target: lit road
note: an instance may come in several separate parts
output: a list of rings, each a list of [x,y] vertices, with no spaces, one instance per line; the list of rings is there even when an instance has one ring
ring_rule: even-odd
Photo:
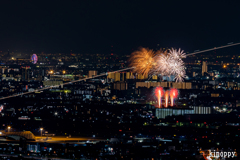
[[[72,160],[70,159],[57,158],[47,157],[42,157],[36,156],[26,155],[22,155],[23,158],[30,159],[34,159],[41,160],[39,159],[44,160],[42,159],[47,160],[49,159],[54,160],[52,159],[61,160]],[[15,157],[16,159],[18,156],[19,155],[7,154],[0,154],[1,159],[2,158],[4,157],[8,157],[8,158],[3,158],[6,159],[7,159],[11,157]]]
[[[47,138],[43,136],[41,139],[41,136],[35,136],[36,140],[36,141],[41,142],[41,141],[44,142],[87,142],[85,141],[93,142],[102,141],[106,141],[106,139],[101,139],[89,137],[75,137],[59,136],[49,137]]]

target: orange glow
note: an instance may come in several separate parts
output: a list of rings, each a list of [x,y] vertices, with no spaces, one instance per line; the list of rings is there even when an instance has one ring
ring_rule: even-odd
[[[178,90],[176,89],[171,89],[170,92],[171,106],[175,105],[174,104],[174,99],[178,97]]]
[[[154,63],[154,58],[153,58],[155,55],[154,51],[147,48],[142,48],[138,50],[133,52],[129,60],[130,64],[130,67],[134,67],[133,72],[140,73],[138,74],[143,74],[143,76],[148,75],[150,71],[153,67]]]
[[[158,107],[161,108],[161,97],[163,97],[164,93],[163,88],[161,87],[156,87],[155,90],[155,96],[157,97],[158,101]]]
[[[169,91],[165,91],[165,107],[168,107],[168,103],[169,95]]]

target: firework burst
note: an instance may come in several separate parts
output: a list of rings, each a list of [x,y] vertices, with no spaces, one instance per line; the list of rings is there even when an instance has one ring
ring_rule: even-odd
[[[131,67],[135,67],[133,68],[133,72],[134,72],[145,75],[149,75],[152,70],[153,66],[155,65],[155,61],[154,59],[155,53],[154,51],[147,48],[140,48],[140,49],[132,53],[130,59],[129,58],[130,66]]]
[[[155,58],[155,64],[153,70],[153,72],[151,73],[158,75],[163,75],[161,76],[169,75],[170,72],[168,64],[170,59],[170,58],[168,54],[167,50],[163,51],[165,50],[159,50],[156,55]]]
[[[173,75],[175,76],[174,80],[177,82],[182,82],[185,77],[186,72],[185,71],[184,61],[181,59],[186,57],[186,55],[183,50],[180,49],[176,50],[178,49],[160,50],[155,53],[153,50],[142,48],[141,49],[132,53],[130,60],[130,67],[134,67],[133,71],[145,75],[169,76]]]
[[[179,80],[179,82],[183,81],[183,80],[185,77],[186,72],[185,71],[185,66],[183,60],[181,59],[186,57],[186,55],[183,50],[179,49],[180,50],[174,49],[170,49],[169,52],[169,61],[170,75],[174,75],[175,76],[175,80],[178,82]]]

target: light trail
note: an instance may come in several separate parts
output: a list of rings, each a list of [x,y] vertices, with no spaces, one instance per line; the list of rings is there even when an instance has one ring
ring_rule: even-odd
[[[67,82],[60,85],[50,86],[52,87],[46,87],[41,89],[37,89],[33,91],[29,92],[25,92],[20,94],[17,94],[5,97],[0,98],[0,100],[2,100],[14,97],[25,95],[31,93],[33,93],[37,91],[42,91],[48,89],[50,89],[56,87],[60,87],[60,86],[69,84],[82,81],[98,77],[107,75],[108,74],[122,71],[136,68],[134,67],[131,67],[123,69],[110,72],[107,72],[103,74],[98,75],[91,77],[86,78],[78,80]],[[206,52],[219,49],[225,48],[233,46],[240,45],[240,41],[239,43],[228,44],[228,45],[217,47],[212,48],[196,52],[190,53],[191,54],[186,54],[186,56],[194,55],[197,54]]]
[[[130,68],[126,68],[110,72],[108,72],[98,75],[82,79],[72,81],[68,82],[58,85],[47,87],[40,89],[35,89],[34,91],[26,92],[22,93],[9,96],[0,98],[0,100],[8,99],[9,98],[16,97],[32,93],[39,91],[41,91],[49,89],[56,87],[59,87],[65,85],[74,83],[90,79],[103,76],[107,75],[112,73],[119,72],[135,68],[133,67],[128,67]]]
[[[200,51],[191,53],[190,54],[186,54],[186,56],[194,55],[197,54],[206,52],[219,49],[225,48],[237,45],[240,45],[240,41],[239,43],[228,44],[228,45],[217,47],[212,48]]]

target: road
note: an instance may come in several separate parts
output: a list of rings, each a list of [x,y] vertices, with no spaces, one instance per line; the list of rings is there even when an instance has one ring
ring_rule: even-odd
[[[48,159],[55,160],[53,159],[60,160],[72,160],[70,159],[58,158],[44,157],[32,156],[28,155],[30,156],[24,155],[22,155],[23,158],[28,159],[44,160],[50,160]],[[19,155],[7,154],[0,154],[0,157],[6,159],[4,157],[10,158],[13,157],[17,158],[18,156]]]
[[[36,140],[36,141],[41,142],[81,142],[83,143],[88,142],[92,143],[91,142],[95,143],[94,142],[102,141],[106,141],[106,139],[101,139],[89,137],[73,137],[61,136],[47,137],[49,138],[42,136],[44,137],[39,136],[35,136]]]

